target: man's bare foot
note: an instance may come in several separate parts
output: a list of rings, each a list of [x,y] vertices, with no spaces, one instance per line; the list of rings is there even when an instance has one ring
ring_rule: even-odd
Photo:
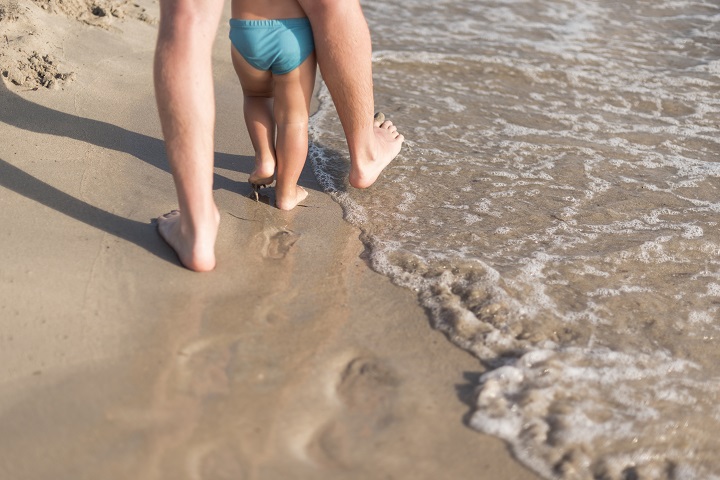
[[[350,184],[356,188],[366,188],[372,185],[387,165],[397,156],[401,149],[404,140],[404,136],[398,133],[396,127],[388,120],[384,120],[384,115],[380,113],[375,116],[373,124],[373,132],[375,136],[375,154],[373,158],[359,158],[352,162],[349,178]]]
[[[199,229],[184,225],[183,218],[179,210],[174,210],[158,218],[158,231],[160,235],[176,253],[180,261],[186,268],[198,272],[205,272],[213,270],[216,262],[214,251],[214,246],[219,224],[219,214],[216,209],[214,217],[207,225]]]
[[[276,190],[276,205],[278,209],[285,210],[291,210],[307,197],[308,193],[303,187],[296,185],[295,187],[295,191],[290,193],[290,195],[282,195]]]

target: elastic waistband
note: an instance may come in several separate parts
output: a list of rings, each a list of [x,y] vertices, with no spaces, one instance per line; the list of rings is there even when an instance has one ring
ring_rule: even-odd
[[[267,28],[272,28],[280,26],[290,27],[305,26],[311,25],[307,17],[300,18],[283,19],[263,20],[247,20],[230,18],[230,26],[235,27],[252,28],[256,27]]]

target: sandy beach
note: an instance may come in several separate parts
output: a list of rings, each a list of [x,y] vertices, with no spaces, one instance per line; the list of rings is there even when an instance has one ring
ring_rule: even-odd
[[[366,266],[358,230],[343,221],[341,207],[322,191],[307,165],[300,183],[311,192],[307,201],[290,213],[248,198],[252,149],[242,121],[242,95],[229,59],[225,23],[221,24],[214,56],[217,104],[215,195],[222,217],[217,249],[218,268],[210,274],[194,274],[181,267],[171,249],[158,237],[152,218],[177,207],[164,150],[152,86],[152,61],[158,14],[157,3],[18,1],[0,0],[0,73],[0,319],[0,478],[13,480],[150,479],[531,479],[537,477],[513,460],[505,444],[465,426],[482,364],[430,328],[427,315],[410,291],[395,286]]]

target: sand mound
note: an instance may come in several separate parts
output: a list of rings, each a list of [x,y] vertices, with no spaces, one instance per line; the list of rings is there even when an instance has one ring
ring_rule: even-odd
[[[73,78],[73,74],[60,67],[57,45],[63,44],[58,39],[64,29],[55,29],[44,26],[42,20],[38,18],[36,8],[29,1],[5,0],[0,0],[0,42],[2,46],[0,50],[0,75],[13,85],[29,88],[58,88],[65,82]]]
[[[122,19],[127,17],[143,21],[152,24],[157,23],[157,19],[149,16],[145,8],[136,3],[122,0],[31,0],[43,9],[54,13],[63,14],[87,24],[103,27],[108,27],[112,22],[116,18]]]
[[[49,54],[43,55],[34,52],[25,59],[19,59],[14,62],[7,68],[2,68],[2,75],[15,85],[21,86],[55,88],[74,77],[74,73],[63,73],[58,70],[57,61],[54,57]]]
[[[157,24],[157,19],[148,13],[146,8],[139,3],[122,0],[0,0],[0,76],[13,85],[33,89],[42,87],[51,89],[61,88],[63,84],[73,79],[76,75],[67,67],[61,48],[63,36],[74,29],[75,20],[84,24],[107,29],[116,29],[114,22],[124,19],[141,21],[151,24]]]
[[[9,0],[0,4],[0,21],[7,20],[11,21],[19,19],[19,5],[17,0]]]

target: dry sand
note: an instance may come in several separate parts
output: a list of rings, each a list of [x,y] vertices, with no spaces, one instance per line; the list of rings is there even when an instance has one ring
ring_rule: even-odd
[[[514,462],[503,443],[470,430],[463,424],[480,364],[432,330],[413,295],[367,269],[358,231],[343,221],[340,207],[321,191],[309,172],[300,181],[311,193],[302,206],[285,213],[248,198],[252,150],[241,120],[241,94],[230,63],[224,22],[215,49],[218,114],[215,195],[222,214],[217,271],[196,275],[181,268],[171,250],[160,240],[150,219],[175,207],[175,194],[165,158],[153,95],[151,67],[158,11],[156,3],[0,0],[0,70],[5,78],[0,82],[0,473],[0,479],[158,479],[530,479],[536,477]],[[95,7],[118,13],[92,18]]]

